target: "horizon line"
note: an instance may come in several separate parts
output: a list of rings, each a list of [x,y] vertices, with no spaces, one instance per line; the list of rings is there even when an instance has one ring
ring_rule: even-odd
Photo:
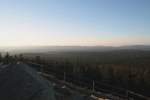
[[[105,47],[116,47],[129,46],[150,46],[150,44],[130,44],[128,45],[25,45],[11,46],[0,46],[0,48],[2,47],[6,48],[5,47],[7,48],[8,47],[100,47],[98,46]]]

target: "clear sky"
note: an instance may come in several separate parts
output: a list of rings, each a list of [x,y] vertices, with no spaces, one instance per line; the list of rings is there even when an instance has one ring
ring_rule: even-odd
[[[33,45],[121,45],[144,44],[150,44],[150,0],[0,0],[0,46],[21,46],[28,45],[26,46]]]

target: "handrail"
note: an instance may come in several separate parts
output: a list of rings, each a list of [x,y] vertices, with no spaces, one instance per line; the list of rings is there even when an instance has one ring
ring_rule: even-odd
[[[115,87],[111,85],[105,84],[104,83],[100,83],[101,82],[95,81],[96,84],[95,85],[100,85],[97,87],[100,88],[99,86],[105,85],[106,87],[114,89],[114,90],[120,90],[120,91],[123,91],[125,94],[124,94],[124,97],[128,98],[129,99],[129,98],[140,98],[140,100],[150,100],[150,98],[142,95],[144,95],[139,94],[132,91],[126,89],[123,89],[123,88],[118,88],[118,87]],[[33,65],[37,65],[37,66],[41,67],[41,66],[46,66],[42,64],[34,63],[34,62],[27,62],[27,63],[33,64]],[[119,96],[122,96],[123,97],[122,94],[117,93],[117,91],[115,91],[115,92],[114,91],[109,91],[107,88],[106,91],[109,91],[109,92],[114,92],[114,93],[111,93]],[[84,77],[84,79],[89,79]],[[84,83],[83,81],[82,83]],[[96,88],[97,86],[95,86]],[[50,69],[50,68],[49,68]],[[49,70],[50,71],[50,70]],[[66,77],[66,76],[65,77]],[[92,80],[91,80],[92,81]],[[102,89],[102,88],[101,88]],[[104,89],[105,90],[105,89]]]

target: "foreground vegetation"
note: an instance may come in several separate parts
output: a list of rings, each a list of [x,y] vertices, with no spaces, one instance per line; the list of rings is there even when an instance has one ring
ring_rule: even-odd
[[[116,51],[98,52],[59,52],[39,53],[29,53],[13,56],[9,56],[9,54],[6,54],[3,58],[1,55],[1,61],[6,62],[6,63],[11,60],[12,62],[15,61],[19,60],[24,61],[30,61],[35,62],[40,64],[44,64],[54,70],[57,70],[57,72],[64,72],[68,74],[72,74],[76,77],[85,77],[91,80],[100,81],[98,82],[114,85],[112,86],[128,89],[144,95],[150,96],[150,62],[150,51],[129,50],[114,50]]]

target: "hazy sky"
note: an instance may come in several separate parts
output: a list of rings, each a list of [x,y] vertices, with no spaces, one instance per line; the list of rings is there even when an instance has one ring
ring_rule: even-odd
[[[150,0],[0,0],[0,46],[13,46],[36,45],[122,45],[143,44],[150,44]]]

